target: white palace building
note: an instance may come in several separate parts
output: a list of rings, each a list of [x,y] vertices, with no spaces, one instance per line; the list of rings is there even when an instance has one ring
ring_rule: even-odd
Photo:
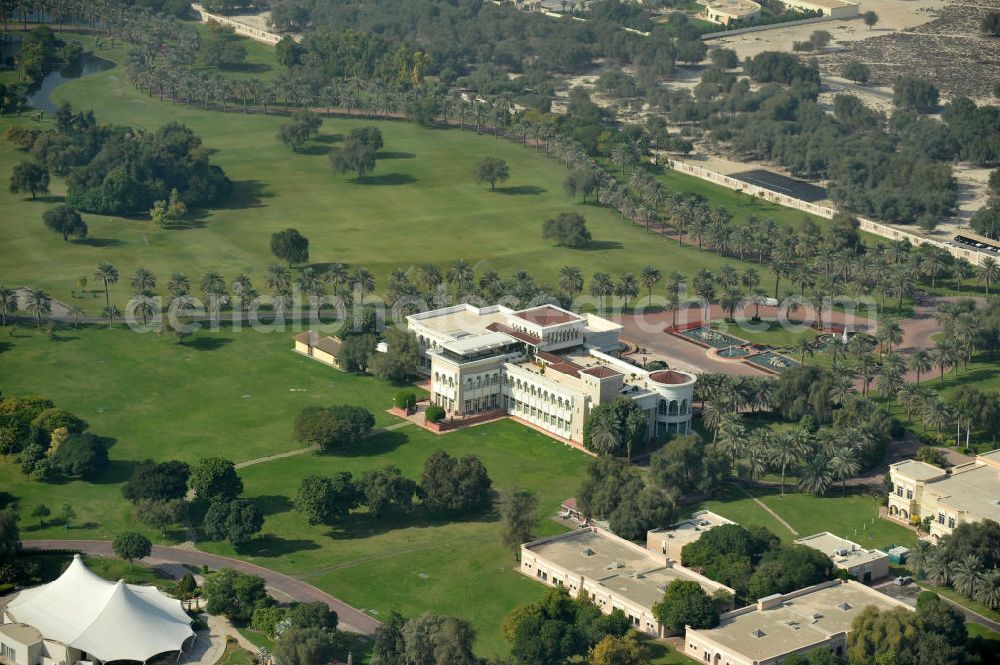
[[[417,337],[423,371],[431,377],[431,400],[451,415],[464,417],[502,412],[529,423],[557,438],[582,443],[584,423],[592,408],[622,395],[634,400],[647,414],[649,439],[672,433],[689,433],[696,375],[676,370],[647,371],[618,358],[620,325],[592,314],[578,315],[550,304],[517,311],[500,305],[481,307],[464,304],[407,316],[408,329]]]

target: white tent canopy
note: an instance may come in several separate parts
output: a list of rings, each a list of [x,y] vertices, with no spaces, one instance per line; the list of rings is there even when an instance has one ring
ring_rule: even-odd
[[[160,653],[181,650],[185,641],[193,635],[190,618],[183,610],[180,601],[170,598],[154,587],[109,582],[90,572],[77,554],[67,569],[56,581],[23,591],[6,606],[6,613],[11,620],[34,627],[48,640],[52,640],[87,653],[102,661],[130,660],[143,662]]]

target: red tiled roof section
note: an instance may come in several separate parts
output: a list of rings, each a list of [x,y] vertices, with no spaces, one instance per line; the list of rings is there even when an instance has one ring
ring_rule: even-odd
[[[621,374],[622,373],[609,367],[598,365],[581,370],[581,372],[599,378],[607,378]]]
[[[543,327],[565,323],[572,321],[579,320],[577,316],[548,305],[543,305],[537,307],[515,313],[517,317]]]
[[[549,369],[564,374],[579,378],[580,366],[570,362],[559,362],[549,366]]]
[[[564,359],[554,354],[547,352],[542,351],[538,351],[535,355],[536,358],[543,361],[548,363],[553,364],[564,362]]]
[[[686,383],[691,380],[688,376],[672,370],[659,370],[649,375],[650,380],[660,384],[673,385]]]
[[[542,339],[530,334],[521,332],[503,324],[495,322],[488,325],[485,329],[495,332],[502,332],[511,336],[521,341],[535,345],[542,343]]]

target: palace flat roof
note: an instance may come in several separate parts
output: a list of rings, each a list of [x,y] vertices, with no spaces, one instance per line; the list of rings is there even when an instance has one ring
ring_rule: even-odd
[[[486,313],[478,313],[470,308],[427,317],[420,319],[416,322],[440,333],[455,337],[460,337],[466,334],[475,334],[487,329],[494,323],[506,323],[509,314],[499,310]]]
[[[572,313],[550,305],[543,305],[536,307],[516,312],[515,316],[531,323],[544,327],[562,324],[573,321],[580,321],[582,318]]]
[[[911,459],[889,465],[903,475],[917,481],[925,481],[945,474],[945,470],[935,466],[916,460]]]
[[[854,581],[846,582],[814,590],[784,601],[771,608],[762,610],[755,607],[749,611],[722,618],[719,626],[713,629],[699,630],[699,634],[715,641],[727,649],[755,661],[770,660],[824,641],[839,633],[850,631],[853,621],[866,606],[873,606],[887,610],[904,605],[883,594]]]
[[[928,484],[925,489],[939,496],[939,502],[956,509],[980,517],[1000,522],[1000,471],[995,467],[983,464],[969,470],[953,474],[942,480]]]
[[[689,519],[665,528],[651,530],[650,533],[659,534],[661,538],[668,538],[675,541],[682,546],[699,539],[704,533],[717,526],[735,523],[710,511],[698,511]]]

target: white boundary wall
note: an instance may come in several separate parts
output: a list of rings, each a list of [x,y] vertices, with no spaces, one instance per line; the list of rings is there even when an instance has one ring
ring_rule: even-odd
[[[278,43],[282,37],[282,35],[264,30],[230,17],[214,14],[207,11],[199,4],[195,3],[191,5],[193,10],[199,14],[202,23],[215,22],[232,27],[236,34],[242,35],[248,37],[253,40],[273,45]],[[298,42],[302,37],[293,37]]]
[[[677,160],[672,158],[670,165],[674,170],[738,191],[755,195],[761,198],[775,203],[829,219],[837,213],[836,209],[811,203],[769,190],[705,168]],[[858,216],[861,230],[892,240],[906,240],[915,245],[928,243],[944,249],[957,258],[964,258],[978,266],[989,254],[949,244],[875,221]]]

